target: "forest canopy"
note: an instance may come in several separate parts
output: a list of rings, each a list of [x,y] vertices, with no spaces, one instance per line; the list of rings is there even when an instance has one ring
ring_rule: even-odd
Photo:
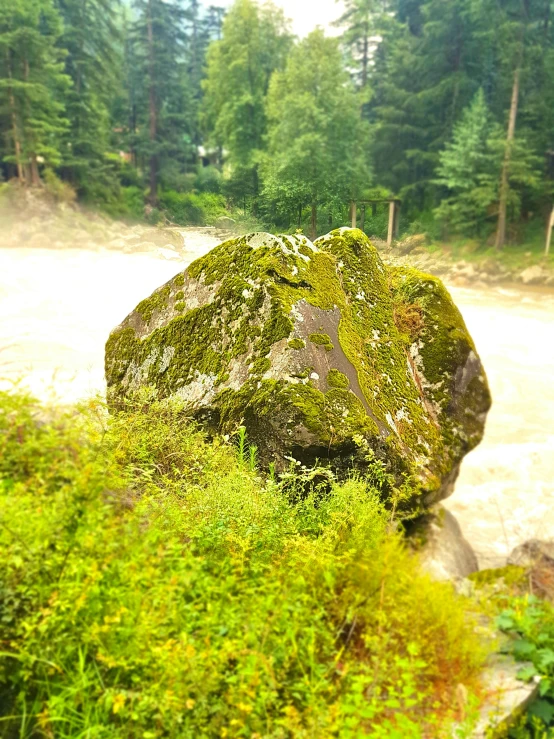
[[[59,199],[76,197],[119,216],[197,224],[210,223],[223,215],[247,215],[266,228],[326,230],[329,224],[346,225],[350,200],[395,197],[403,201],[403,229],[429,231],[437,240],[463,236],[497,243],[522,243],[528,223],[544,224],[551,209],[554,164],[554,43],[552,2],[533,0],[347,0],[337,7],[336,35],[329,37],[319,28],[303,39],[295,38],[281,8],[269,2],[238,0],[227,10],[192,0],[87,0],[13,0],[0,6],[0,172],[4,181],[16,179],[22,186],[49,188]],[[365,224],[369,235],[381,235],[384,220],[375,209]]]

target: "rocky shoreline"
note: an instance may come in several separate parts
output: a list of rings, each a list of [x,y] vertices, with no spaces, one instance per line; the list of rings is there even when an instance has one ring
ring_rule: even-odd
[[[419,245],[409,248],[409,242],[401,242],[389,248],[386,243],[376,239],[371,239],[379,250],[384,261],[394,266],[411,266],[440,277],[448,284],[460,287],[483,287],[500,284],[510,284],[554,288],[554,269],[545,264],[534,264],[523,269],[510,267],[493,258],[476,261],[455,260],[446,252],[431,252],[427,246]]]

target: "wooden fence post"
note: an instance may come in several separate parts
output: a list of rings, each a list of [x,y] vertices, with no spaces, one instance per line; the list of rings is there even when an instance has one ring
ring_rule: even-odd
[[[351,206],[351,222],[352,228],[356,228],[357,222],[357,208],[356,201],[352,201]]]
[[[548,228],[546,245],[545,252],[545,256],[548,256],[550,252],[551,241],[552,235],[552,230],[554,226],[554,207],[550,216]]]
[[[387,246],[390,248],[392,245],[394,232],[395,210],[395,201],[389,201],[389,218],[388,229]]]

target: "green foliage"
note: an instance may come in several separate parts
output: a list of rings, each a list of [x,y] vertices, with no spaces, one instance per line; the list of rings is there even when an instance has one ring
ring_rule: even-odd
[[[8,145],[3,157],[4,161],[15,164],[20,181],[35,185],[40,183],[39,160],[51,167],[56,167],[62,160],[62,139],[68,126],[68,121],[64,115],[64,97],[68,92],[72,81],[63,71],[64,51],[57,46],[62,30],[61,19],[53,0],[15,0],[0,6],[0,111],[4,123],[3,130],[8,138]]]
[[[62,181],[51,168],[46,168],[43,175],[45,187],[48,193],[53,197],[56,202],[63,203],[71,203],[76,199],[77,195],[73,188],[67,183]]]
[[[222,188],[221,179],[222,179],[220,171],[215,166],[209,166],[207,167],[199,167],[198,170],[195,181],[195,188],[202,192],[209,192],[219,194]]]
[[[119,187],[109,200],[102,202],[102,209],[111,216],[114,217],[138,221],[143,220],[145,216],[145,196],[142,187],[133,186]]]
[[[56,0],[63,22],[63,32],[59,44],[66,50],[65,61],[65,72],[73,82],[65,97],[65,109],[69,124],[65,139],[63,162],[65,176],[78,190],[81,196],[90,201],[104,203],[113,199],[117,184],[117,170],[107,156],[110,146],[111,127],[110,110],[111,101],[117,89],[118,75],[121,69],[120,48],[120,34],[116,23],[118,0]]]
[[[525,739],[529,737],[536,739],[548,739],[554,735],[554,610],[551,604],[532,596],[527,596],[512,599],[511,607],[500,614],[497,620],[498,627],[512,636],[510,650],[516,659],[527,664],[520,670],[520,679],[531,680],[536,676],[540,676],[539,696],[531,705],[523,723],[509,734],[512,739]]]
[[[3,737],[55,736],[60,739],[90,736],[130,739],[148,737],[283,736],[354,737],[367,732],[379,738],[442,736],[453,713],[455,687],[461,682],[470,687],[482,660],[471,619],[449,585],[433,583],[419,573],[416,561],[404,548],[373,488],[356,478],[325,493],[295,494],[289,478],[286,495],[280,482],[259,478],[254,452],[239,429],[238,449],[218,438],[209,443],[179,405],[160,402],[146,392],[136,406],[108,417],[100,401],[62,413],[43,408],[25,394],[0,394],[0,698]]]
[[[227,150],[231,184],[229,192],[237,200],[244,196],[258,198],[260,188],[258,171],[261,152],[264,148],[264,138],[267,132],[266,97],[272,74],[283,67],[291,45],[290,30],[282,12],[270,3],[261,5],[251,0],[237,0],[231,8],[223,24],[222,38],[211,45],[207,59],[207,74],[203,86],[205,96],[204,103],[204,116],[210,140],[216,147],[223,147]]]
[[[179,193],[175,191],[170,190],[162,192],[159,199],[160,205],[164,210],[169,220],[180,225],[209,225],[214,223],[217,218],[226,214],[225,201],[222,196],[210,192],[192,193]]]
[[[498,208],[500,173],[505,154],[506,145],[501,127],[492,120],[483,93],[481,89],[454,129],[453,139],[440,154],[440,163],[437,169],[438,178],[436,183],[445,187],[451,195],[443,200],[436,212],[437,219],[444,222],[456,232],[479,235],[483,233],[483,223],[492,216],[496,216]],[[511,148],[511,159],[509,204],[513,216],[519,216],[522,189],[537,190],[540,180],[538,169],[540,162],[524,142],[516,139]]]
[[[403,228],[442,239],[457,235],[487,237],[498,215],[503,164],[508,174],[507,218],[509,242],[522,243],[527,222],[545,220],[552,201],[554,166],[554,31],[551,2],[505,0],[346,0],[335,24],[341,31],[339,39],[328,39],[319,30],[299,42],[292,37],[290,25],[279,8],[262,0],[236,0],[228,11],[189,0],[9,0],[0,9],[0,179],[18,178],[21,184],[39,185],[53,173],[77,192],[78,198],[115,216],[138,217],[138,198],[131,203],[120,187],[144,189],[153,207],[163,191],[192,194],[190,199],[176,207],[182,223],[211,223],[220,208],[216,201],[196,203],[196,193],[223,194],[240,230],[262,229],[324,233],[349,222],[348,203],[375,179],[402,200]],[[386,212],[380,211],[366,217],[366,232],[384,239],[388,225]],[[507,121],[516,91],[515,139],[508,144]]]
[[[316,30],[294,48],[288,59],[286,69],[273,75],[268,96],[268,115],[270,119],[268,153],[264,160],[264,195],[279,210],[293,213],[306,204],[312,207],[312,231],[316,228],[316,210],[319,205],[341,204],[357,195],[368,175],[363,150],[364,138],[368,135],[360,117],[360,104],[349,82],[336,40],[325,37],[321,30]]]

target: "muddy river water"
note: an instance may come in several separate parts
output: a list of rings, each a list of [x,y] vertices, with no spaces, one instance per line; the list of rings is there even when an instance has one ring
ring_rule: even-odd
[[[453,287],[452,292],[474,338],[488,374],[494,399],[483,444],[466,458],[454,495],[445,504],[457,516],[465,535],[475,549],[482,567],[502,565],[510,551],[518,544],[530,538],[554,538],[554,291],[538,291],[523,288],[491,287],[479,290]],[[219,240],[208,232],[184,232],[185,247],[179,251],[153,248],[152,252],[126,253],[110,250],[0,248],[0,376],[4,385],[19,379],[39,396],[67,402],[104,390],[103,369],[104,343],[111,329],[140,301],[196,257],[212,248]]]

